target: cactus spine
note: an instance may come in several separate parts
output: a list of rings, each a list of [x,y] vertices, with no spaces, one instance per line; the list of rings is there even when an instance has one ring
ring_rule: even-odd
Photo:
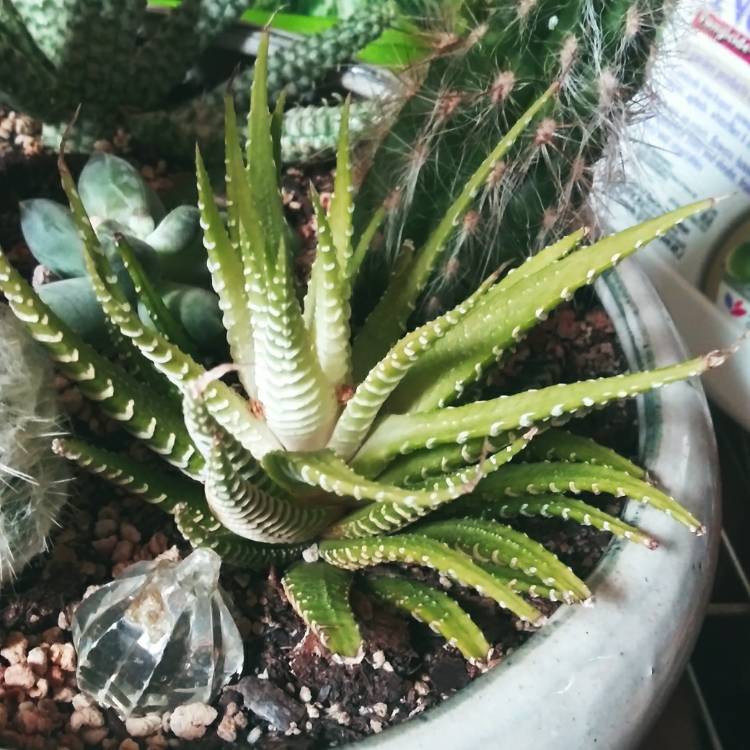
[[[464,184],[493,144],[554,79],[561,89],[544,116],[489,177],[474,211],[458,226],[433,279],[431,292],[444,297],[432,301],[432,309],[439,309],[504,261],[517,260],[557,239],[571,223],[589,193],[593,164],[600,156],[606,141],[632,109],[630,101],[643,84],[654,37],[665,15],[665,3],[652,0],[517,0],[474,9],[477,20],[470,32],[422,70],[408,100],[379,149],[359,197],[359,231],[377,206],[386,202],[390,209],[387,224],[387,246],[392,258],[407,237],[418,245],[443,213],[456,186]],[[401,176],[394,189],[393,174]]]

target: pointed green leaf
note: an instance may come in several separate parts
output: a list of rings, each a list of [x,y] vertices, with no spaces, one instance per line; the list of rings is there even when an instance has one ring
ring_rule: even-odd
[[[331,227],[322,207],[317,192],[312,188],[311,198],[317,222],[317,252],[311,273],[310,286],[305,304],[313,307],[305,310],[319,364],[327,380],[335,389],[351,381],[350,329],[349,325],[350,315],[349,294],[345,268],[341,266],[340,256],[333,239]]]
[[[186,504],[197,510],[206,510],[206,505],[201,484],[187,479],[179,475],[170,474],[159,468],[136,460],[123,453],[115,453],[74,438],[58,438],[53,441],[52,449],[56,454],[76,463],[80,467],[93,474],[104,478],[144,501],[158,506],[167,513],[172,513],[178,505]]]
[[[186,353],[194,355],[194,345],[180,321],[174,317],[151,282],[124,236],[119,235],[115,237],[115,246],[132,281],[135,292],[148,311],[150,319],[159,333]]]
[[[334,186],[329,212],[329,221],[333,246],[337,254],[338,264],[342,278],[345,282],[347,293],[350,288],[350,266],[352,254],[352,217],[354,209],[352,175],[350,156],[349,122],[350,116],[351,98],[348,96],[342,109],[337,148],[336,167]]]
[[[449,443],[463,444],[473,438],[492,437],[509,430],[564,420],[577,413],[621,399],[629,398],[667,384],[699,375],[711,368],[720,366],[728,356],[726,352],[712,352],[705,356],[653,370],[552,386],[456,407],[449,407],[423,413],[390,415],[380,420],[354,459],[352,464],[356,470],[367,475],[374,475],[398,454],[405,454],[418,449]]]
[[[386,563],[405,563],[433,569],[462,585],[475,589],[479,594],[493,599],[502,607],[507,609],[524,621],[540,625],[545,621],[543,615],[503,583],[484,571],[472,561],[470,556],[460,551],[451,549],[448,545],[416,534],[400,534],[388,537],[377,537],[364,540],[324,541],[319,545],[319,553],[324,560],[332,565],[349,570],[356,570]]]
[[[481,631],[459,605],[452,598],[433,587],[407,578],[379,575],[368,577],[368,588],[381,600],[406,612],[438,633],[450,644],[459,650],[466,659],[472,661],[483,661],[487,659],[491,648]]]
[[[309,563],[298,563],[288,570],[282,581],[287,598],[306,625],[335,656],[347,663],[358,663],[363,655],[363,640],[349,602],[352,574],[322,562]]]
[[[478,489],[480,493],[492,495],[498,492],[509,496],[542,493],[568,493],[577,494],[581,492],[606,493],[619,497],[629,497],[638,502],[650,505],[666,513],[694,533],[703,534],[706,528],[686,509],[674,499],[648,482],[618,470],[596,465],[543,462],[505,466],[501,472],[483,482]]]
[[[424,491],[432,493],[430,502],[411,500],[407,502],[400,500],[385,500],[354,511],[340,520],[329,529],[328,536],[336,538],[354,538],[378,535],[399,530],[454,499],[457,486],[462,490],[461,495],[470,492],[483,477],[496,471],[502,466],[510,461],[524,449],[536,433],[532,430],[494,454],[486,454],[475,467],[467,467],[451,475],[431,478],[420,487],[401,491],[405,495],[419,493],[418,497],[422,499]]]
[[[471,503],[461,508],[461,512],[468,510],[482,519],[502,521],[519,516],[530,517],[541,516],[547,518],[561,518],[612,533],[615,537],[622,538],[641,544],[651,549],[658,547],[658,542],[635,527],[585,502],[557,495],[534,495],[530,494],[512,498],[498,498],[493,495],[481,498],[471,498]]]
[[[209,177],[200,153],[196,149],[196,159],[198,190],[198,206],[201,213],[201,223],[204,233],[204,246],[207,253],[213,288],[219,298],[223,321],[232,360],[237,366],[240,380],[247,394],[253,398],[257,396],[254,365],[255,359],[250,313],[244,286],[244,269],[239,254],[239,247],[234,247],[224,228],[216,204]],[[229,212],[232,217],[237,204],[233,202]],[[236,217],[231,221],[238,222]]]
[[[351,259],[349,273],[351,280],[352,287],[355,285],[360,269],[365,258],[371,247],[376,234],[381,227],[386,216],[386,209],[382,205],[374,214],[366,226],[358,240]]]
[[[466,385],[476,381],[482,374],[484,366],[498,359],[562,301],[570,299],[576,290],[594,281],[602,273],[692,215],[713,207],[715,200],[707,200],[694,203],[605,238],[568,256],[543,266],[527,277],[522,271],[518,281],[498,284],[475,309],[458,332],[447,335],[412,371],[392,398],[391,407],[394,411],[405,412],[426,411],[448,402],[462,393]]]
[[[525,534],[503,524],[475,519],[451,519],[426,525],[418,529],[415,533],[437,540],[463,551],[475,559],[484,562],[490,562],[517,568],[547,585],[563,591],[565,601],[578,601],[590,598],[591,593],[585,583],[581,580],[553,554]]]
[[[601,445],[592,439],[558,428],[544,430],[524,454],[524,459],[531,461],[546,461],[550,460],[574,463],[588,463],[616,469],[644,480],[647,475],[646,471],[629,460],[611,449]]]
[[[71,331],[52,313],[8,262],[4,254],[0,251],[0,287],[17,317],[24,322],[34,338],[45,347],[64,375],[78,384],[84,396],[98,403],[103,412],[115,420],[121,422],[128,432],[144,441],[147,446],[192,476],[199,473],[204,462],[187,434],[181,416],[158,391],[150,391],[121,368],[108,361]]]
[[[415,307],[419,295],[424,288],[455,228],[485,183],[489,174],[496,164],[510,149],[536,116],[547,104],[557,90],[556,85],[549,88],[519,119],[489,154],[464,187],[419,251],[409,273],[401,277],[390,285],[376,307],[367,319],[363,328],[355,339],[353,351],[355,379],[361,380],[372,367],[402,334]]]
[[[493,274],[470,297],[442,316],[424,325],[402,338],[370,372],[349,401],[337,423],[328,446],[338,455],[347,460],[359,449],[381,408],[390,395],[423,354],[449,330],[459,325],[468,313],[493,284],[496,278]]]

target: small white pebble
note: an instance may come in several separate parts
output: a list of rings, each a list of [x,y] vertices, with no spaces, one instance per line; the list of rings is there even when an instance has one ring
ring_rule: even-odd
[[[136,717],[131,717],[126,720],[125,725],[128,734],[135,738],[143,737],[147,737],[156,733],[161,728],[162,722],[161,717],[157,714],[152,713],[144,716]]]
[[[216,709],[206,704],[200,703],[193,703],[175,708],[170,717],[170,728],[173,734],[181,739],[190,740],[200,739],[205,735],[206,729],[218,716]]]
[[[372,731],[376,734],[382,732],[383,726],[381,721],[374,719],[370,719],[369,724]]]
[[[29,643],[27,638],[21,633],[13,630],[7,637],[0,652],[0,656],[6,659],[12,665],[25,662]]]
[[[37,679],[31,668],[26,664],[15,663],[8,667],[4,673],[4,682],[6,687],[19,687],[25,690],[30,690],[35,684]]]
[[[47,650],[38,646],[30,650],[27,658],[27,662],[37,675],[43,675],[46,673],[48,664],[48,657]]]
[[[299,696],[301,700],[305,703],[309,703],[312,698],[312,694],[310,688],[306,686],[302,686],[299,691]]]
[[[248,744],[253,745],[257,743],[263,734],[263,730],[259,727],[254,727],[248,735],[247,742],[248,740]]]
[[[372,706],[372,709],[375,714],[383,719],[387,714],[388,710],[388,706],[383,702],[378,702]]]
[[[372,653],[372,664],[375,669],[380,669],[386,662],[385,653],[381,650],[379,650]]]

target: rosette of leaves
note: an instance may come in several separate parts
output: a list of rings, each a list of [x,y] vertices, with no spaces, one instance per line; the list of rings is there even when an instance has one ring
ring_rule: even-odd
[[[82,110],[68,144],[87,149],[98,139],[111,139],[121,125],[134,136],[176,155],[186,146],[188,157],[197,136],[210,144],[216,129],[213,116],[228,83],[195,85],[200,56],[251,4],[250,0],[183,0],[166,14],[148,13],[146,0],[0,0],[0,99],[45,123],[44,140],[57,148],[61,134],[79,106]],[[317,85],[380,35],[392,16],[388,3],[377,5],[327,30],[276,50],[271,63],[269,80],[276,96],[284,92],[289,99],[309,97]],[[316,126],[319,130],[331,117],[325,110],[317,114]],[[238,85],[253,78],[251,69],[241,73]]]
[[[560,302],[659,234],[712,203],[699,202],[585,246],[585,231],[573,232],[500,279],[493,275],[454,309],[414,330],[406,330],[413,296],[397,292],[423,287],[452,229],[487,188],[488,174],[556,95],[553,86],[499,139],[420,248],[403,260],[386,295],[363,328],[352,332],[349,307],[352,287],[369,239],[351,236],[353,197],[346,116],[340,135],[334,195],[326,212],[314,192],[319,249],[303,304],[294,287],[278,180],[278,117],[270,112],[265,84],[266,42],[261,49],[252,90],[246,154],[241,148],[232,100],[226,102],[227,223],[222,222],[200,153],[197,157],[199,202],[208,266],[221,307],[232,364],[207,372],[173,337],[167,315],[155,331],[142,325],[61,158],[61,176],[83,244],[84,261],[102,310],[133,356],[124,365],[104,358],[53,314],[0,255],[0,290],[65,373],[110,416],[174,468],[159,467],[72,437],[55,441],[54,450],[169,512],[190,544],[214,548],[228,563],[253,568],[294,561],[284,575],[285,591],[299,614],[330,650],[343,659],[357,659],[363,643],[348,598],[353,584],[427,622],[470,659],[485,659],[490,647],[479,629],[448,594],[408,575],[410,566],[426,567],[493,600],[522,621],[538,626],[544,618],[529,596],[580,602],[591,596],[587,585],[545,548],[506,522],[517,515],[559,516],[590,524],[650,547],[657,543],[647,534],[570,494],[587,491],[624,495],[662,510],[697,534],[703,529],[689,511],[649,482],[641,470],[607,448],[569,434],[555,426],[587,410],[701,373],[725,359],[719,352],[660,369],[555,386],[487,400],[457,401],[456,380],[472,382]],[[513,461],[538,444],[530,462]],[[140,375],[151,364],[149,383]],[[219,378],[231,372],[234,386]]]
[[[113,155],[100,153],[91,157],[82,171],[78,183],[78,192],[98,239],[111,261],[119,282],[131,303],[139,300],[138,313],[145,324],[154,326],[153,316],[158,314],[151,302],[155,297],[170,310],[183,345],[204,355],[223,353],[224,349],[215,343],[222,340],[222,322],[217,297],[210,288],[210,277],[206,270],[199,211],[195,206],[181,205],[168,212],[135,168],[124,160]],[[21,222],[23,234],[33,255],[56,279],[37,288],[39,296],[64,323],[77,334],[100,346],[106,346],[111,339],[105,317],[96,298],[85,265],[83,243],[76,228],[74,217],[68,208],[48,199],[33,199],[21,203]],[[120,237],[126,238],[130,252],[124,255],[115,248]],[[150,294],[143,294],[144,285]]]

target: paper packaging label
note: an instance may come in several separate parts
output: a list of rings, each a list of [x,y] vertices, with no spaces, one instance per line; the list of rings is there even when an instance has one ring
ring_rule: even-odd
[[[737,247],[750,239],[750,0],[717,0],[703,4],[685,3],[680,8],[678,25],[683,27],[665,42],[654,71],[654,84],[660,101],[656,117],[628,126],[623,184],[599,199],[600,215],[612,229],[621,229],[693,201],[710,196],[731,195],[712,210],[687,220],[648,248],[669,259],[689,282],[701,289],[734,319],[750,322],[750,279],[727,278],[726,266]],[[750,255],[745,263],[734,263],[750,272]]]

